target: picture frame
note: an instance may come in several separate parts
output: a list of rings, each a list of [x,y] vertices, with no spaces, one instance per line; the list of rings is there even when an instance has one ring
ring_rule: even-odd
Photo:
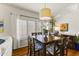
[[[67,31],[68,31],[68,23],[63,23],[61,24],[60,25],[60,31],[64,32]]]
[[[0,22],[0,33],[3,33],[4,31],[4,21],[2,19]]]

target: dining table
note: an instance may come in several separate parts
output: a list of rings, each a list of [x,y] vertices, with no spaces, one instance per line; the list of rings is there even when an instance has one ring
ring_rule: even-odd
[[[37,36],[36,39],[33,40],[36,41],[41,44],[42,44],[43,48],[43,55],[46,56],[46,46],[56,42],[62,40],[60,36],[57,36],[59,37],[48,35],[50,36],[45,36],[39,35],[41,36]],[[63,56],[64,54],[64,50],[63,45],[62,43],[60,51],[60,55]],[[41,40],[41,38],[42,38],[42,39]]]

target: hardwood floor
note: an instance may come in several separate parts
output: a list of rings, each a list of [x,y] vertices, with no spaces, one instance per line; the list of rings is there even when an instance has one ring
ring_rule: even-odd
[[[12,51],[12,56],[26,56],[28,53],[28,48],[26,47],[22,47],[24,48],[20,48]]]
[[[68,56],[79,56],[79,50],[69,50],[68,52]]]
[[[22,47],[24,48],[20,48],[15,50],[14,49],[12,55],[15,56],[27,56],[28,52],[28,48],[26,47]],[[79,56],[79,51],[75,50],[70,50],[69,48],[68,52],[68,56]]]

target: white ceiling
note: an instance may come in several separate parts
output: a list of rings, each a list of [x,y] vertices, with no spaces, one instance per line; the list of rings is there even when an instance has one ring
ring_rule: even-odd
[[[27,9],[31,11],[39,13],[37,12],[39,12],[41,8],[43,8],[45,3],[9,3],[9,5],[13,6],[24,9]],[[71,3],[46,3],[46,6],[51,9],[52,13],[52,15],[55,15],[60,12],[64,10],[62,9],[64,9],[69,6],[74,5]]]

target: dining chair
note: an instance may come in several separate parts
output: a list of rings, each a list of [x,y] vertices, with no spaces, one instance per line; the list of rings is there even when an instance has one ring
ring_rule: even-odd
[[[70,36],[68,40],[69,42],[68,48],[70,49],[74,49],[75,45],[75,36]]]
[[[69,37],[69,39],[67,39],[69,43],[68,46],[69,49],[74,49],[75,45],[75,36],[72,35],[60,34],[65,37]]]
[[[65,37],[64,41],[63,39],[64,45],[64,55],[66,55],[67,57],[68,51],[69,41],[69,37]]]
[[[64,49],[66,57],[68,54],[68,49],[70,49],[70,45],[73,45],[74,44],[71,39],[69,38],[71,37],[65,37],[64,42]],[[71,44],[72,42],[73,44]]]
[[[69,37],[60,37],[64,39],[60,41],[63,41],[57,44],[61,45],[62,43],[61,49],[62,47],[63,55],[64,57],[66,55],[67,57],[68,53],[69,45],[69,39],[70,41]]]
[[[32,37],[28,36],[28,56],[33,56],[38,55],[39,57],[42,47],[42,46],[33,40],[36,38],[30,38]]]
[[[43,48],[41,44],[34,39],[40,39],[38,38],[37,37],[37,33],[32,33],[32,42],[33,40],[32,45],[34,55],[38,55],[39,56],[42,49]]]
[[[63,56],[64,54],[64,49],[63,44],[63,40],[55,40],[57,41],[53,41],[55,42],[47,47],[47,51],[50,56]]]
[[[62,43],[63,44],[61,48],[63,48],[63,56],[67,55],[65,56],[67,56],[68,54],[69,44],[69,39],[70,41],[69,37],[61,37],[63,38]],[[60,43],[61,45],[61,42]]]

